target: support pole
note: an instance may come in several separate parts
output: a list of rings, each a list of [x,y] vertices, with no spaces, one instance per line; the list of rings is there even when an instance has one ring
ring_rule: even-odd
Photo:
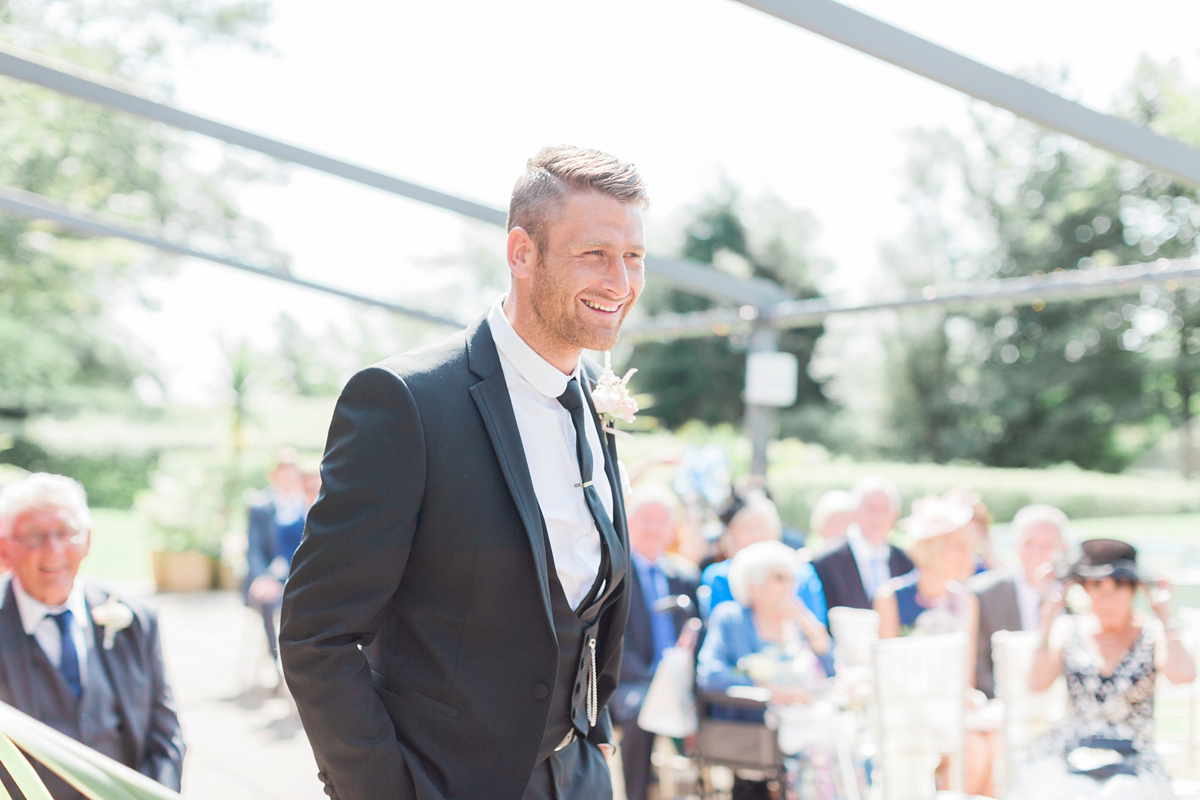
[[[768,465],[768,446],[776,432],[777,414],[775,407],[747,403],[745,409],[745,429],[752,446],[750,473],[753,478],[765,481]],[[779,343],[779,332],[771,322],[769,315],[759,313],[748,342],[747,357],[754,353],[777,352]]]

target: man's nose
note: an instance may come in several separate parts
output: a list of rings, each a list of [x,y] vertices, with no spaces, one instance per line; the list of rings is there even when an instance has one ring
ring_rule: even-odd
[[[622,255],[618,254],[610,258],[605,273],[604,288],[611,292],[615,297],[626,297],[630,292],[630,280],[627,266]]]

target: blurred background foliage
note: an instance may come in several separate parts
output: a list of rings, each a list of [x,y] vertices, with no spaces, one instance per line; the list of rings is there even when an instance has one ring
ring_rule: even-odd
[[[815,498],[872,470],[895,476],[907,499],[966,483],[978,489],[1001,521],[1030,500],[1051,502],[1079,518],[1200,513],[1190,429],[1200,407],[1195,380],[1200,354],[1200,287],[1167,287],[1116,298],[1060,304],[858,317],[845,324],[785,331],[780,348],[797,355],[801,368],[798,401],[780,413],[769,483],[788,523],[803,529]],[[217,552],[244,524],[246,494],[263,484],[278,447],[293,446],[315,468],[338,389],[354,369],[436,334],[415,323],[362,315],[346,328],[313,335],[288,315],[279,317],[275,347],[227,341],[222,403],[200,408],[166,401],[149,352],[114,324],[108,312],[118,298],[138,297],[139,280],[172,270],[170,259],[118,242],[84,239],[5,216],[0,218],[0,463],[73,475],[86,485],[94,505],[125,511],[97,519],[161,548]],[[885,252],[889,273],[868,295],[1195,255],[1200,206],[1197,192],[1141,167],[981,106],[970,137],[939,130],[913,131],[907,174],[911,225]],[[238,182],[282,179],[277,168],[221,149],[217,159],[177,132],[4,78],[0,93],[0,183],[43,194],[212,251],[283,271],[288,265],[259,224],[241,214],[230,197]],[[171,96],[162,57],[165,40],[183,37],[227,47],[256,47],[267,4],[216,0],[11,0],[0,5],[0,38]],[[740,433],[745,341],[717,337],[623,346],[618,368],[638,367],[632,388],[646,401],[642,418],[654,428],[623,447],[628,463],[714,440],[733,453],[735,479],[745,477],[748,448]],[[749,196],[737,186],[722,183],[679,220],[674,252],[733,275],[771,279],[797,298],[829,297],[835,255],[818,248],[819,215],[842,210],[792,208],[775,196]],[[430,264],[444,282],[404,302],[463,319],[476,317],[507,284],[503,260],[479,227],[463,224],[461,241],[448,243],[445,261]],[[1200,90],[1174,65],[1143,61],[1115,112],[1184,141],[1200,145]],[[639,305],[642,313],[695,311],[711,302],[651,283]],[[1070,86],[1064,77],[1033,77],[1054,90]],[[857,357],[864,340],[874,359]]]

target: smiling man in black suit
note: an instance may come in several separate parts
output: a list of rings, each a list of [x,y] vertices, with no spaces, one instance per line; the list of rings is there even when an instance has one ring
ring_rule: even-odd
[[[606,755],[612,752],[608,701],[616,685],[629,602],[629,554],[615,444],[593,410],[590,391],[594,376],[581,360],[582,349],[609,350],[644,284],[641,211],[648,205],[644,186],[634,166],[598,151],[556,146],[531,158],[510,200],[507,252],[512,288],[482,320],[442,343],[386,360],[353,376],[337,403],[322,466],[323,490],[312,511],[285,590],[280,643],[285,671],[329,795],[347,800],[373,798],[600,799],[612,796]]]

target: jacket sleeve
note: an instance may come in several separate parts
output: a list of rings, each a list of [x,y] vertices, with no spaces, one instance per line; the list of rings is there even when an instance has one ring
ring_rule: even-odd
[[[148,672],[151,682],[151,697],[150,718],[146,733],[143,754],[139,767],[139,771],[163,785],[175,791],[181,790],[182,768],[185,749],[172,691],[166,679],[157,619],[155,615],[148,614],[147,634],[144,652],[149,664]]]
[[[707,635],[698,655],[696,682],[699,689],[714,692],[722,692],[734,685],[753,685],[753,681],[737,670],[738,659],[750,652],[738,630],[744,619],[740,607],[731,602],[714,611]]]
[[[415,798],[414,776],[406,762],[389,713],[375,692],[370,668],[359,646],[372,642],[382,616],[404,573],[424,493],[426,464],[425,443],[416,402],[399,375],[376,366],[359,372],[347,385],[337,403],[322,464],[323,495],[309,512],[304,537],[295,555],[283,598],[280,643],[282,664],[329,794],[345,798]]]

